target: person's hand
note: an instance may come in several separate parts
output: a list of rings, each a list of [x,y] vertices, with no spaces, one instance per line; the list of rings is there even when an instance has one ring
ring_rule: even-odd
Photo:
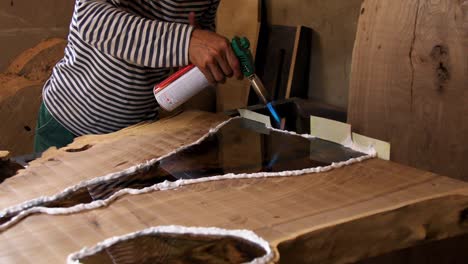
[[[239,79],[242,79],[243,75],[240,69],[240,64],[232,49],[229,41],[224,37],[210,31],[195,29],[192,34],[189,47],[189,61],[200,69],[210,83],[225,83],[226,77],[230,77],[234,76]],[[193,14],[188,19],[192,25],[196,24]]]

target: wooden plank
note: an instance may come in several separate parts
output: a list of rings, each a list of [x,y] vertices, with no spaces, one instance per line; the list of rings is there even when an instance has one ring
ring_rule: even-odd
[[[396,263],[462,263],[467,259],[459,257],[466,257],[466,237],[459,242],[465,242],[464,246],[459,247],[450,240],[443,241],[449,245],[455,246],[458,250],[445,246],[445,251],[441,252],[441,256],[433,255],[434,246],[418,252],[416,248],[431,244],[437,243],[444,245],[442,241],[433,240],[433,236],[450,237],[454,234],[452,228],[439,228],[448,225],[454,227],[452,222],[445,222],[449,218],[443,217],[449,215],[456,218],[458,212],[451,209],[456,204],[464,208],[467,204],[466,197],[455,196],[433,199],[403,207],[399,209],[366,217],[338,225],[324,228],[299,237],[291,241],[287,241],[279,245],[279,250],[286,263],[347,263],[364,260],[373,256],[380,256],[384,252],[391,252],[397,249],[406,249],[407,253],[412,256],[412,262],[404,258],[397,261],[391,256],[382,255],[375,263],[369,260],[368,264]],[[453,258],[451,262],[438,262],[437,259],[449,259]],[[297,252],[313,252],[316,254],[297,254]],[[418,245],[413,248],[407,248],[408,244]],[[464,235],[456,236],[456,240]],[[412,255],[413,251],[420,255]],[[379,241],[375,243],[368,243],[371,241]],[[431,256],[429,262],[427,256]]]
[[[6,72],[9,74],[19,75],[31,80],[36,80],[44,82],[48,79],[55,64],[63,57],[65,48],[68,42],[64,39],[58,38],[53,38],[51,39],[45,40],[39,43],[35,46],[23,52],[11,63]]]
[[[212,226],[231,229],[251,229],[268,241],[273,247],[277,247],[284,263],[297,263],[313,261],[319,263],[340,263],[351,262],[431,241],[467,234],[468,184],[452,179],[378,159],[371,160],[322,173],[290,177],[216,181],[184,186],[170,191],[155,191],[138,195],[127,195],[102,208],[68,215],[54,216],[42,214],[32,215],[0,233],[0,260],[7,263],[63,263],[67,255],[86,246],[91,246],[107,238],[122,235],[157,225]],[[71,145],[61,150],[51,150],[19,175],[0,184],[0,209],[34,197],[53,194],[80,181],[108,174],[165,154],[198,138],[226,117],[200,112],[188,112],[159,122],[132,127],[113,134],[80,138]],[[238,153],[247,152],[252,146],[238,145]],[[226,158],[237,153],[221,153]],[[66,152],[72,148],[75,152]]]
[[[356,35],[357,25],[362,0],[287,0],[266,0],[267,10],[266,14],[268,23],[276,25],[285,25],[290,26],[303,25],[313,29],[312,47],[310,57],[310,68],[308,74],[308,97],[343,109],[347,109],[349,83],[353,46]]]
[[[312,47],[312,29],[308,28],[304,26],[297,26],[294,46],[293,50],[292,59],[285,95],[285,99],[288,99],[292,97],[307,98],[308,96],[309,80],[310,58],[311,51]]]
[[[292,56],[292,62],[296,61],[298,54],[298,48],[300,41],[300,36],[301,26],[298,26],[296,29],[296,33],[295,38],[293,51]],[[289,74],[286,91],[285,96],[286,99],[289,99],[291,94],[291,87],[294,73],[295,65],[293,62],[290,68]]]
[[[38,263],[63,262],[68,254],[85,246],[91,246],[104,238],[121,235],[157,225],[216,226],[231,229],[250,229],[270,242],[274,248],[278,246],[285,260],[295,263],[299,258],[304,260],[296,263],[308,263],[311,259],[315,263],[341,263],[353,261],[430,241],[454,236],[468,232],[468,226],[459,224],[459,215],[468,205],[468,186],[460,182],[376,159],[358,165],[315,175],[293,178],[212,182],[189,186],[167,192],[157,192],[121,198],[107,208],[75,214],[59,216],[37,215],[31,216],[0,235],[0,257],[14,263],[24,254],[36,256],[30,260]],[[349,241],[359,241],[352,244],[353,250],[349,250]]]
[[[255,56],[257,45],[260,21],[260,0],[241,0],[239,1],[221,1],[217,15],[217,32],[231,40],[235,36],[244,36],[248,38],[251,44],[251,49]],[[250,82],[246,79],[240,81],[232,78],[227,80],[225,84],[219,84],[217,88],[217,111],[225,111],[245,107],[247,104],[250,88]]]
[[[467,1],[413,1],[409,0],[387,1],[370,0],[363,3],[353,58],[349,110],[349,121],[358,133],[391,142],[392,146],[392,160],[453,177],[468,180],[468,164],[465,160],[468,155],[468,123],[465,118],[468,114],[468,59],[466,51],[468,44]]]
[[[40,2],[10,1],[4,1],[0,2],[0,10],[3,10],[0,14],[0,48],[2,55],[0,58],[0,71],[5,70],[14,58],[25,50],[48,38],[57,37],[66,38],[68,34],[75,1],[49,0]]]
[[[208,132],[209,128],[226,119],[224,116],[193,111],[184,113],[166,120],[162,120],[154,123],[148,123],[128,128],[112,134],[84,136],[77,139],[67,147],[59,150],[52,148],[45,152],[41,158],[32,162],[28,168],[12,178],[8,179],[0,185],[0,208],[6,208],[38,197],[43,195],[50,196],[71,186],[75,185],[84,180],[90,179],[126,169],[135,165],[163,155],[183,144],[189,144]],[[171,120],[169,125],[167,120]]]
[[[35,46],[21,53],[11,64],[8,68],[6,74],[0,75],[0,120],[2,120],[0,127],[2,134],[0,138],[0,148],[11,150],[13,156],[29,154],[33,152],[33,143],[38,112],[41,101],[41,94],[44,83],[49,77],[53,67],[57,61],[63,57],[64,49],[67,42],[63,39],[55,38],[40,42]]]
[[[42,83],[38,81],[32,81],[20,76],[12,75],[2,75],[0,77],[0,121],[1,119],[0,128],[1,133],[0,140],[0,149],[5,149],[11,151],[11,155],[14,156],[32,153],[33,149],[34,131],[35,131],[37,115],[41,101]]]

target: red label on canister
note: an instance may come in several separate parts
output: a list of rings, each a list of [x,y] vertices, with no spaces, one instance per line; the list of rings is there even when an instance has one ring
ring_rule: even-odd
[[[190,65],[178,71],[159,84],[154,87],[154,94],[159,106],[167,111],[171,111],[184,103],[203,89],[209,86],[209,83],[201,71],[193,65]]]
[[[188,72],[196,66],[192,64],[191,64],[179,70],[170,76],[165,80],[154,87],[154,92],[155,94],[162,90]]]

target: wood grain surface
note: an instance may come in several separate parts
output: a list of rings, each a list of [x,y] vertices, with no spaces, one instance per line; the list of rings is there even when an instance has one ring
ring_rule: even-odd
[[[443,0],[439,1],[409,0],[385,1],[370,0],[363,3],[354,52],[351,81],[349,109],[349,121],[356,132],[392,143],[391,160],[460,179],[468,180],[468,146],[468,1]]]
[[[174,190],[123,196],[106,207],[65,215],[52,215],[38,214],[30,216],[0,233],[0,263],[63,263],[69,254],[114,236],[119,236],[154,226],[165,225],[197,226],[252,230],[278,248],[282,262],[293,263],[298,259],[320,263],[346,263],[425,243],[468,233],[468,226],[466,214],[468,206],[468,184],[452,179],[378,159],[374,159],[327,172],[290,177],[215,181],[185,186]],[[2,208],[42,195],[52,195],[80,181],[108,174],[165,154],[202,136],[211,127],[224,120],[224,116],[198,112],[188,112],[156,123],[139,125],[114,134],[79,138],[72,145],[60,150],[51,150],[41,159],[33,163],[28,169],[0,184],[0,200]],[[353,241],[351,251],[349,241]]]

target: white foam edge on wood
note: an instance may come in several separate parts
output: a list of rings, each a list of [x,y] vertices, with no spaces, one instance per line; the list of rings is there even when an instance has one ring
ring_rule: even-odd
[[[266,254],[260,257],[254,259],[247,263],[256,264],[262,264],[271,262],[275,256],[274,252],[267,241],[260,237],[252,231],[248,230],[231,230],[212,227],[189,227],[173,225],[171,226],[158,226],[149,228],[121,236],[116,236],[105,240],[92,247],[88,248],[86,247],[77,252],[68,255],[67,262],[69,264],[80,264],[79,260],[83,258],[95,254],[120,242],[126,241],[143,236],[162,234],[187,234],[196,235],[219,236],[225,236],[236,237],[250,242],[259,246],[265,250]]]
[[[233,120],[242,118],[240,117],[235,117],[221,123],[214,128],[210,129],[209,132],[193,143],[188,145],[183,146],[165,155],[131,167],[125,170],[113,173],[81,182],[73,186],[67,188],[63,191],[53,196],[43,196],[5,209],[0,212],[0,218],[4,217],[8,215],[18,213],[8,221],[0,225],[0,233],[14,225],[22,219],[32,214],[44,213],[50,215],[61,215],[77,213],[88,210],[92,210],[107,206],[115,200],[125,195],[137,195],[157,191],[162,191],[174,189],[184,186],[201,183],[215,181],[237,179],[248,179],[274,177],[288,177],[314,173],[325,172],[376,157],[376,153],[373,148],[363,149],[351,143],[344,146],[352,149],[367,154],[357,158],[353,158],[346,161],[338,162],[327,166],[310,168],[300,170],[296,170],[277,172],[265,172],[255,173],[233,174],[234,173],[202,178],[185,180],[181,179],[173,182],[167,181],[140,189],[125,188],[116,192],[106,199],[94,201],[90,203],[80,204],[66,208],[51,208],[36,206],[40,204],[47,203],[62,198],[71,193],[81,188],[92,185],[119,178],[154,165],[159,161],[195,145],[199,144],[208,137],[216,132],[222,127]],[[300,135],[294,132],[281,130],[273,128],[268,129],[282,133],[300,136],[309,139],[314,137],[308,134],[304,134]]]

